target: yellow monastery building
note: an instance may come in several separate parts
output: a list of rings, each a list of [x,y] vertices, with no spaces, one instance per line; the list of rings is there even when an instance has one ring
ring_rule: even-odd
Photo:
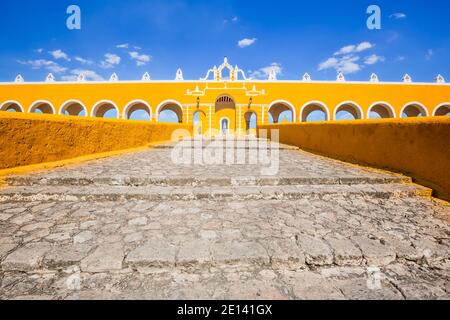
[[[414,83],[409,75],[405,75],[401,82],[391,83],[381,82],[374,73],[368,82],[347,82],[343,74],[338,74],[336,81],[313,81],[307,73],[301,80],[291,81],[278,81],[275,73],[270,73],[268,80],[258,80],[248,79],[242,69],[230,65],[225,57],[223,64],[209,70],[204,78],[196,81],[184,80],[181,69],[177,71],[175,81],[152,81],[147,72],[140,81],[120,81],[114,73],[108,82],[87,82],[82,74],[76,82],[57,82],[50,73],[44,83],[27,83],[19,74],[13,83],[0,83],[0,111],[9,111],[95,117],[104,117],[107,112],[116,111],[112,113],[118,118],[129,119],[135,111],[141,110],[147,112],[149,121],[159,121],[160,113],[170,110],[177,116],[178,122],[194,125],[194,133],[198,135],[210,135],[223,134],[240,136],[252,133],[257,125],[287,121],[302,122],[310,121],[311,112],[321,112],[325,121],[337,120],[336,114],[345,110],[353,119],[387,118],[444,116],[450,114],[450,86],[440,74],[433,83]]]

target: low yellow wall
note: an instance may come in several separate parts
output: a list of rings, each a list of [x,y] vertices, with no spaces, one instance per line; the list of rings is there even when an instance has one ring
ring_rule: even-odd
[[[142,121],[109,120],[101,119],[89,119],[78,117],[72,117],[49,115],[27,114],[0,112],[0,170],[17,167],[69,159],[82,156],[140,147],[151,143],[169,140],[175,129],[182,129],[193,130],[189,125],[151,123]]]
[[[433,188],[437,197],[450,201],[450,117],[436,118],[421,118],[398,120],[345,121],[340,122],[272,125],[259,126],[259,129],[268,129],[270,134],[270,129],[280,129],[280,142],[297,146],[305,150],[348,162],[380,168],[402,173],[411,176],[419,183]]]

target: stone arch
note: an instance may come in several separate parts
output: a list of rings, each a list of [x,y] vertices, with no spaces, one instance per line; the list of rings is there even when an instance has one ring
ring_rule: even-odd
[[[280,117],[281,114],[287,111],[290,111],[292,115],[292,122],[295,122],[296,116],[296,112],[294,107],[290,102],[283,100],[278,100],[271,103],[268,109],[268,114],[273,117],[272,118],[274,123],[279,123]]]
[[[401,118],[420,117],[425,117],[429,115],[427,108],[422,104],[419,102],[410,102],[405,105],[402,109],[400,113]]]
[[[386,118],[394,118],[396,117],[395,110],[390,104],[386,102],[380,101],[381,102],[376,102],[371,105],[368,110],[367,115],[367,119],[369,119],[373,118],[371,115],[372,112],[378,114],[379,117],[383,119]]]
[[[199,136],[203,135],[206,130],[207,124],[207,117],[206,113],[202,110],[196,110],[193,114],[192,120],[193,118],[194,135],[198,135]],[[198,119],[195,118],[198,116]]]
[[[334,117],[334,121],[338,120],[337,117],[338,113],[344,111],[351,115],[355,120],[359,120],[364,119],[364,114],[361,107],[355,102],[353,101],[345,101],[341,103],[335,108]]]
[[[159,104],[159,105],[156,110],[156,115],[158,123],[160,120],[160,114],[165,111],[172,111],[176,115],[178,119],[178,123],[183,123],[183,109],[182,105],[178,101],[172,100],[166,100]]]
[[[252,110],[248,110],[244,115],[245,125],[245,131],[246,135],[251,135],[253,130],[254,131],[253,133],[256,134],[257,125],[258,121],[258,115],[256,111]],[[253,118],[254,120],[254,127],[252,124]]]
[[[104,118],[105,114],[109,111],[114,110],[116,111],[116,115],[115,118],[119,119],[119,109],[115,103],[111,101],[107,100],[104,100],[97,102],[94,106],[91,113],[91,116],[95,118]]]
[[[448,103],[443,103],[437,106],[433,112],[433,116],[446,116],[450,115],[450,102],[446,102]]]
[[[31,105],[29,109],[29,113],[36,113],[36,111],[39,111],[44,114],[56,114],[54,106],[48,101],[44,100],[39,100],[37,101],[36,101]]]
[[[215,104],[215,112],[217,113],[223,110],[227,109],[231,109],[235,110],[236,108],[236,106],[234,98],[227,94],[223,94],[225,95],[221,95],[216,99]]]
[[[10,101],[6,101],[0,105],[0,111],[12,111],[22,113],[24,112],[24,110],[22,106],[19,102],[12,100],[8,100]]]
[[[300,113],[300,122],[308,122],[308,118],[311,114],[312,113],[316,111],[322,111],[325,117],[325,121],[329,121],[330,119],[330,113],[328,108],[323,102],[319,101],[312,101],[305,103],[302,107]]]
[[[61,107],[59,114],[61,115],[78,116],[84,111],[84,116],[88,116],[87,109],[85,106],[81,101],[77,100],[71,100],[64,102]]]
[[[148,116],[148,120],[152,120],[152,111],[151,107],[146,101],[142,100],[133,100],[128,103],[125,108],[123,114],[123,119],[128,120],[132,119],[131,118],[133,113],[137,111],[142,111],[146,112]]]

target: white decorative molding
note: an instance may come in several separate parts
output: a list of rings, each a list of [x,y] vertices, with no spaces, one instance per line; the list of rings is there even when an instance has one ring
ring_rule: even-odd
[[[435,79],[435,83],[446,83],[445,78],[440,74],[438,74]]]
[[[16,77],[14,82],[17,83],[23,83],[24,81],[24,79],[21,74],[18,74]]]
[[[77,82],[82,82],[86,81],[86,78],[84,73],[80,73],[77,78]]]
[[[377,74],[373,73],[372,74],[370,78],[370,82],[374,83],[378,83],[379,82],[379,78],[378,78]]]
[[[221,81],[224,79],[223,76],[223,72],[226,68],[229,72],[229,78],[228,78],[224,80],[233,81],[238,81],[239,79],[239,75],[241,75],[244,81],[248,80],[246,76],[244,71],[240,69],[237,65],[233,68],[228,62],[228,58],[226,56],[223,63],[219,66],[220,67],[215,66],[211,69],[209,69],[205,77],[200,79],[203,81],[207,81],[213,73],[214,81]]]
[[[176,75],[175,80],[178,81],[183,81],[184,79],[182,70],[179,68],[176,73]]]
[[[402,82],[407,83],[412,83],[412,79],[410,75],[409,74],[405,74],[402,79]]]
[[[49,73],[46,78],[45,82],[55,82],[55,78],[53,74],[51,73]]]
[[[344,74],[341,72],[339,72],[336,79],[337,82],[345,82],[346,80]]]
[[[109,81],[112,82],[117,82],[119,79],[117,74],[115,73],[113,73],[110,78]]]
[[[144,81],[150,81],[151,79],[151,78],[148,72],[145,72],[142,77],[141,80]]]
[[[302,80],[305,82],[310,82],[312,80],[310,75],[307,73],[306,72],[303,76]]]
[[[277,81],[277,73],[275,69],[273,68],[272,67],[269,73],[268,80],[269,81]]]

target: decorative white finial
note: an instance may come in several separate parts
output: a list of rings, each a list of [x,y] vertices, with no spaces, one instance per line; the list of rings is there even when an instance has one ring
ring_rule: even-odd
[[[148,72],[145,72],[142,77],[142,81],[150,81],[151,79],[151,78]]]
[[[45,81],[48,82],[54,82],[55,80],[55,78],[53,74],[51,73],[50,72],[47,76]]]
[[[339,72],[337,76],[337,77],[336,81],[341,82],[345,82],[346,80],[344,74],[341,72]]]
[[[117,74],[115,73],[113,73],[110,78],[109,81],[114,82],[118,81],[119,79]]]
[[[21,74],[18,74],[15,79],[15,83],[23,83],[24,81],[24,79]]]
[[[402,79],[403,82],[406,83],[410,83],[412,82],[412,78],[407,74],[405,74]]]
[[[306,72],[303,76],[303,81],[306,82],[312,81],[311,80],[311,76],[307,73]]]
[[[176,73],[176,77],[175,80],[178,81],[183,81],[184,79],[182,70],[179,68]]]
[[[80,73],[77,78],[77,81],[79,82],[83,82],[87,79],[86,78],[84,73]]]
[[[275,68],[271,68],[270,72],[269,73],[268,81],[277,81],[277,74]]]
[[[228,59],[225,55],[224,60],[224,64],[228,64]]]
[[[379,78],[378,78],[377,74],[373,73],[372,74],[370,78],[370,82],[377,83],[379,82]]]
[[[435,79],[435,82],[438,83],[446,83],[446,81],[444,77],[440,74],[439,73]]]

